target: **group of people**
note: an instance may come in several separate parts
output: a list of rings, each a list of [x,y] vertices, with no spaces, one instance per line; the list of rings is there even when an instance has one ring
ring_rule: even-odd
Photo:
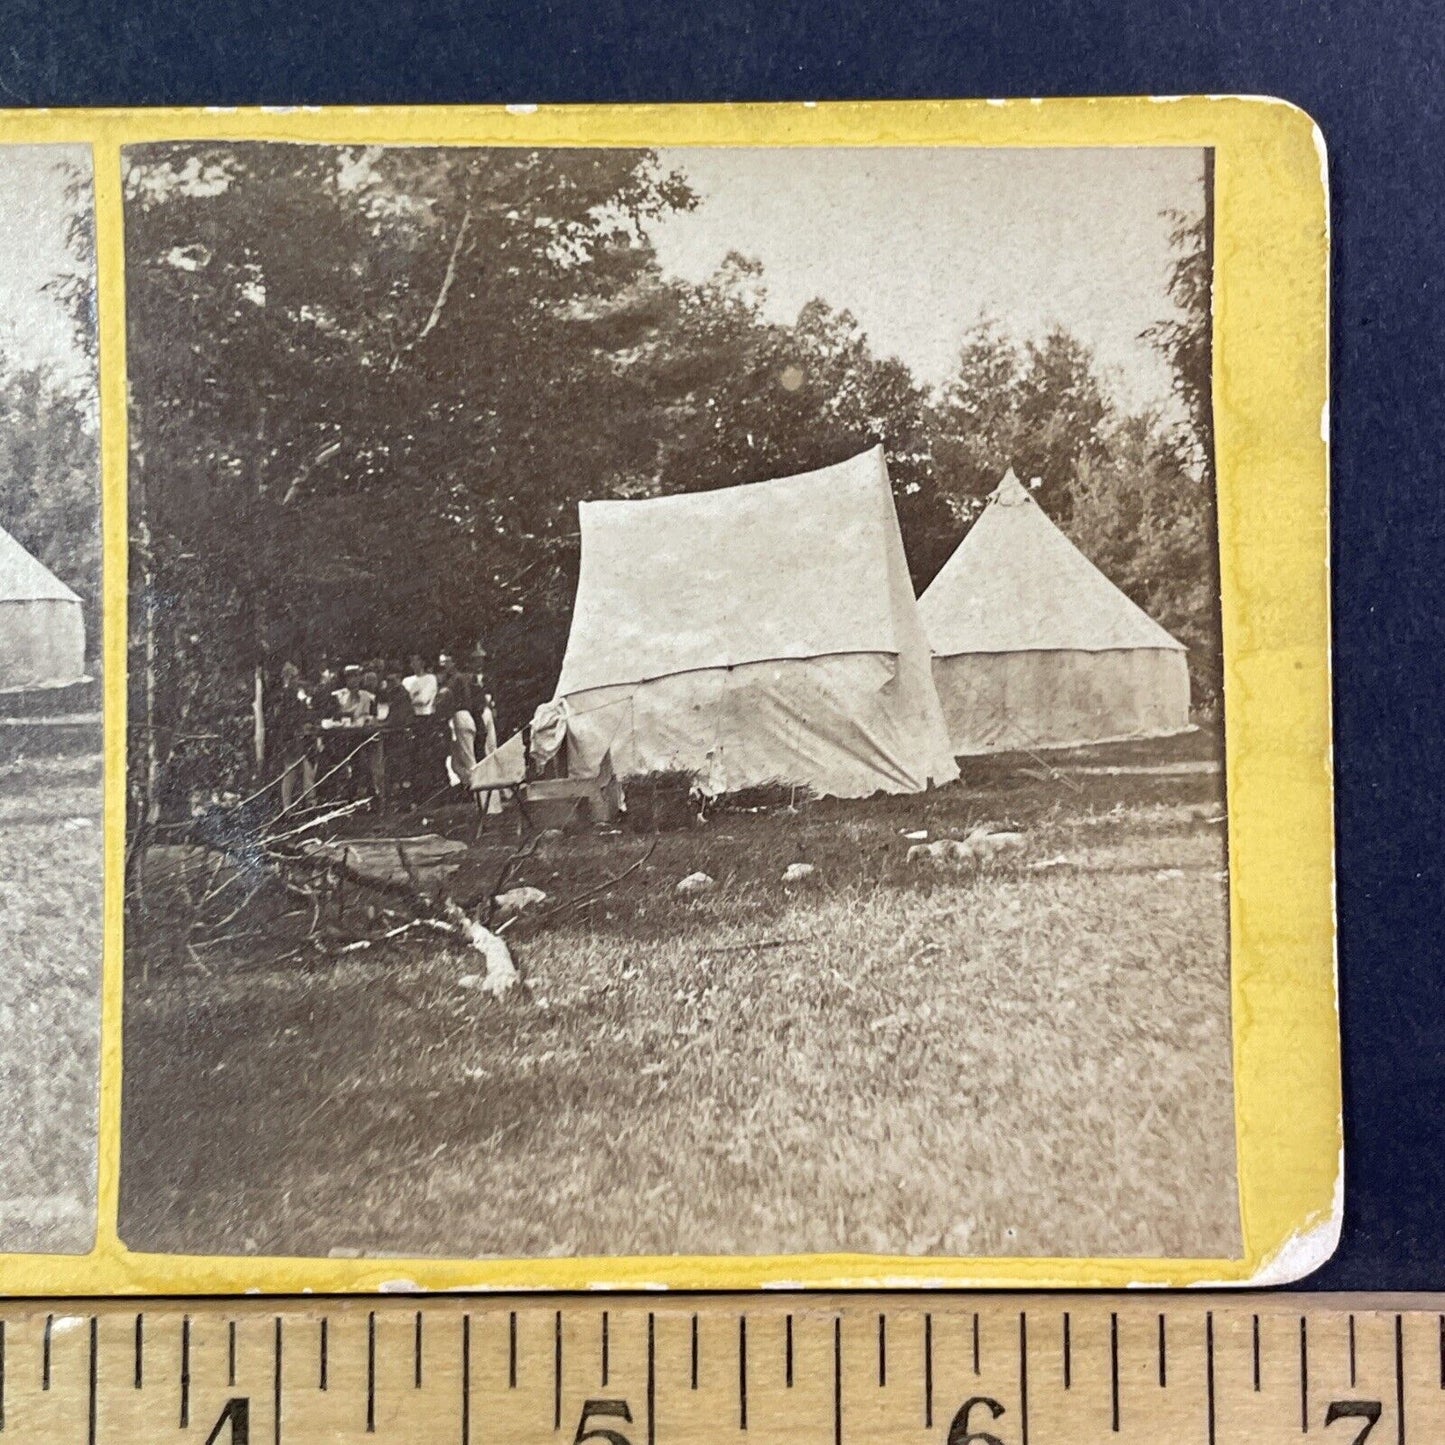
[[[486,682],[484,651],[479,647],[463,658],[442,652],[434,665],[422,654],[413,654],[408,668],[381,659],[339,667],[323,664],[312,683],[292,660],[284,663],[277,678],[262,683],[260,754],[266,771],[278,782],[283,809],[298,801],[314,802],[321,783],[332,796],[372,796],[386,803],[396,794],[425,799],[449,787],[467,787],[476,762],[497,748],[496,705]]]

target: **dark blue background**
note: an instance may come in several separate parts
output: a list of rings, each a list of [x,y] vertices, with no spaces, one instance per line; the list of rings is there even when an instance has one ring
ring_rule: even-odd
[[[1312,1283],[1333,1288],[1445,1288],[1445,868],[1442,864],[1442,572],[1445,568],[1440,482],[1445,470],[1445,122],[1445,17],[1429,0],[1375,0],[1371,4],[1265,0],[1046,4],[1041,0],[732,4],[722,0],[486,4],[484,0],[375,0],[98,5],[7,0],[0,4],[0,105],[768,100],[1219,92],[1276,94],[1304,106],[1319,122],[1330,146],[1335,248],[1333,525],[1341,960],[1347,1114],[1347,1207],[1342,1249]]]

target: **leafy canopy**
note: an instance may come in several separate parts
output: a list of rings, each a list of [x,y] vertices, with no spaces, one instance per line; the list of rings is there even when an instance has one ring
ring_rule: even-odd
[[[405,149],[167,144],[127,152],[126,224],[131,432],[133,644],[151,672],[137,732],[174,738],[201,725],[243,757],[250,669],[292,656],[305,665],[487,644],[506,729],[522,723],[555,683],[576,581],[578,500],[725,486],[818,467],[884,441],[914,582],[926,585],[1006,466],[1045,478],[1042,501],[1064,525],[1114,559],[1121,584],[1175,630],[1209,633],[1213,575],[1194,547],[1213,488],[1158,418],[1120,417],[1089,348],[1062,331],[1022,344],[988,324],[963,339],[956,374],[935,396],[896,358],[877,356],[853,317],[814,300],[789,324],[771,318],[759,266],[737,255],[701,285],[665,276],[647,238],[647,220],[696,200],[648,151]],[[1165,349],[1201,323],[1182,281]],[[1138,529],[1156,516],[1157,545],[1134,547]]]

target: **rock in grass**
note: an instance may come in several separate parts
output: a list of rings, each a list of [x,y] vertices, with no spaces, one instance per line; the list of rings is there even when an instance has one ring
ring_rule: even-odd
[[[514,916],[545,901],[549,895],[542,890],[532,886],[518,886],[496,895],[494,902],[502,918]]]
[[[704,872],[696,871],[686,876],[677,883],[675,891],[681,894],[687,895],[703,893],[711,890],[717,886],[715,880]]]
[[[928,866],[958,868],[977,864],[996,855],[1021,850],[1027,842],[1023,833],[1012,831],[990,831],[986,824],[972,830],[964,839],[945,839],[930,843],[915,844],[907,850],[907,863]]]
[[[785,870],[781,879],[786,883],[796,883],[810,878],[815,872],[814,865],[804,862],[796,862],[789,865]]]
[[[981,858],[1001,853],[1017,851],[1025,847],[1026,839],[1022,833],[1010,831],[1001,831],[976,835],[972,834],[964,840],[965,846],[970,848],[974,857]]]

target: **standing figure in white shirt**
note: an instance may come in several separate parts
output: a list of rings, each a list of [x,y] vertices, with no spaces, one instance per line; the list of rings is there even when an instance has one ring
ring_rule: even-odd
[[[431,716],[434,711],[439,684],[437,677],[420,654],[413,654],[410,660],[411,672],[403,680],[403,685],[411,698],[414,712],[418,716]]]

